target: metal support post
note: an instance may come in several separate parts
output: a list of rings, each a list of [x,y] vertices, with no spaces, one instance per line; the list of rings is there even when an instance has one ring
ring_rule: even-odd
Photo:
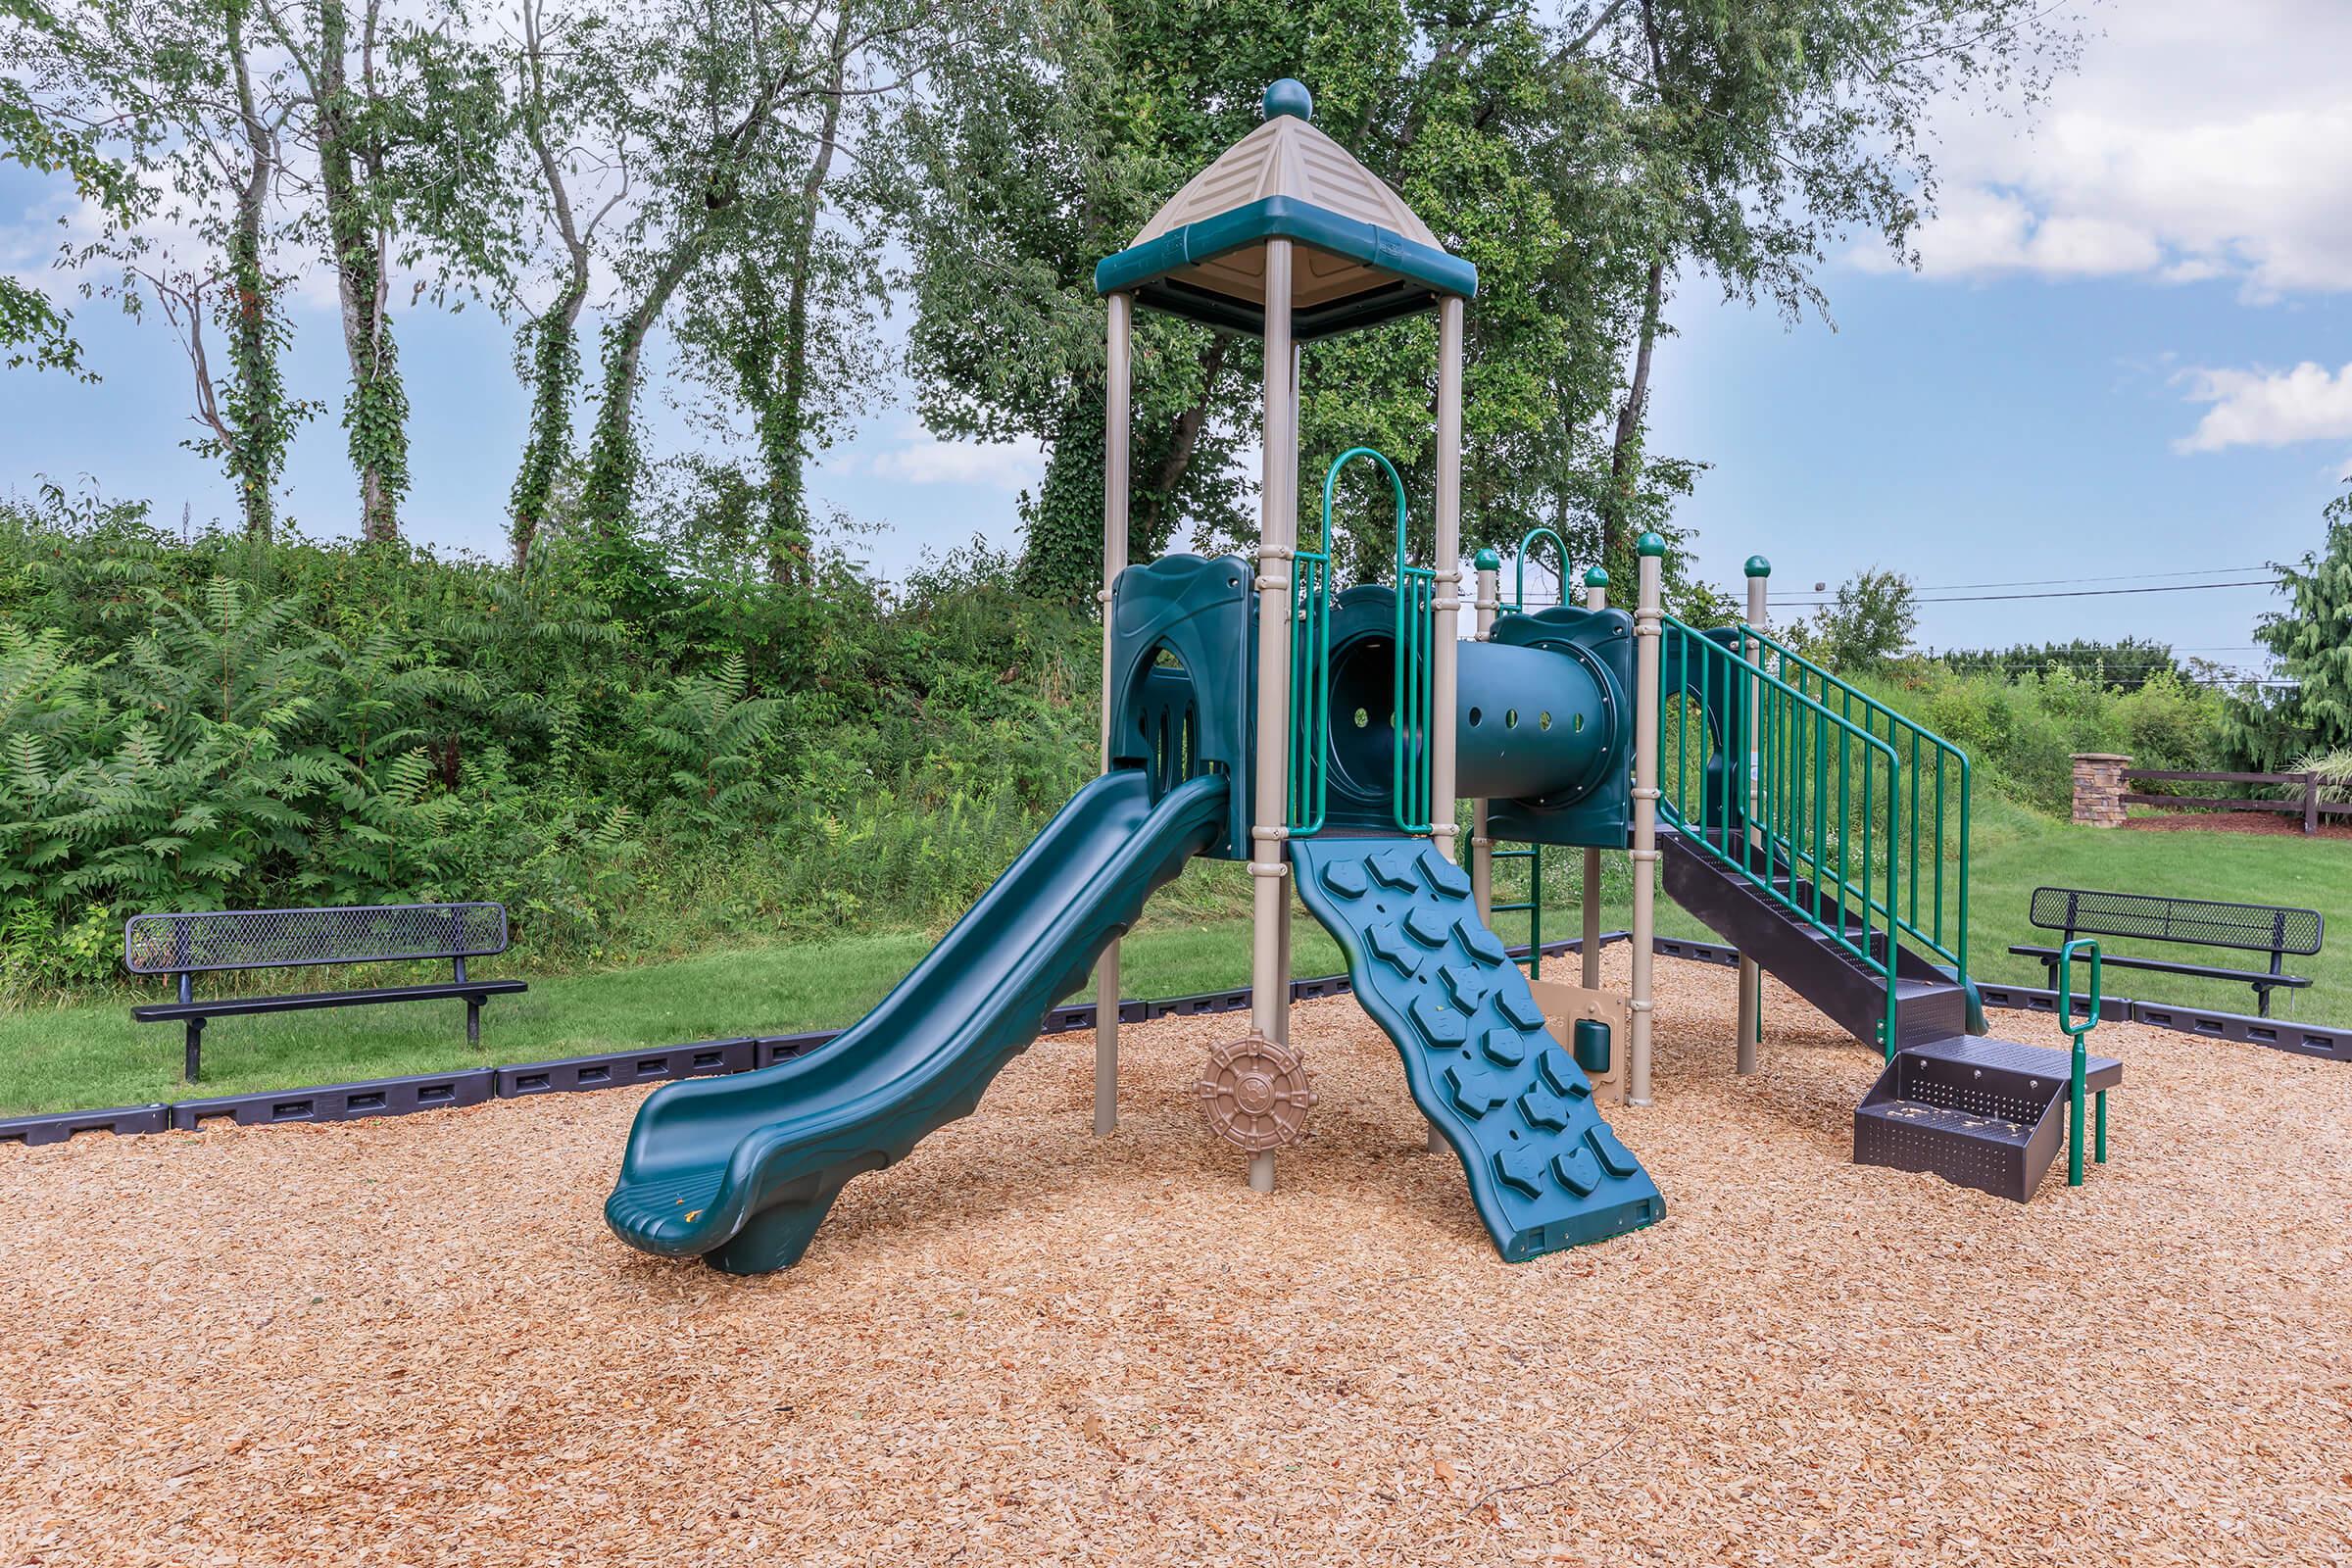
[[[1287,238],[1271,238],[1265,247],[1260,543],[1257,556],[1258,636],[1257,738],[1250,866],[1253,896],[1251,1024],[1261,1039],[1280,1042],[1287,1028],[1289,990],[1284,935],[1290,911],[1285,852],[1292,636],[1290,596],[1297,525],[1291,465],[1295,458],[1297,406],[1291,335],[1293,246]],[[1250,1157],[1250,1186],[1259,1192],[1272,1190],[1274,1160],[1270,1152]]]
[[[1656,821],[1659,798],[1657,750],[1661,702],[1662,576],[1663,539],[1652,531],[1638,540],[1637,670],[1634,810],[1632,956],[1627,1101],[1632,1106],[1646,1106],[1652,1102],[1651,1078],[1654,951],[1654,913],[1657,874]]]
[[[1742,953],[1739,967],[1736,1034],[1736,1072],[1744,1075],[1757,1071],[1761,1032],[1762,969],[1755,959]],[[1770,876],[1769,848],[1758,822],[1761,761],[1759,725],[1763,710],[1761,684],[1750,675],[1745,706],[1745,829],[1750,852],[1767,856],[1766,875]],[[1760,554],[1746,561],[1746,624],[1760,631],[1767,628],[1769,564]],[[1741,651],[1760,662],[1762,650],[1752,644]]]
[[[1580,980],[1584,989],[1596,990],[1600,987],[1601,851],[1589,847],[1582,852]],[[1586,609],[1599,612],[1607,608],[1607,572],[1596,564],[1585,574]]]
[[[1102,633],[1102,706],[1100,766],[1106,774],[1111,760],[1111,634],[1114,581],[1127,564],[1131,417],[1131,350],[1132,295],[1113,293],[1107,300],[1103,580],[1100,594]],[[1116,1129],[1120,969],[1120,945],[1114,940],[1104,951],[1097,970],[1095,1134],[1105,1137]]]
[[[1437,483],[1435,524],[1431,720],[1431,821],[1434,843],[1448,859],[1460,861],[1456,809],[1458,645],[1461,573],[1459,555],[1463,362],[1466,303],[1461,297],[1449,295],[1441,300],[1437,414]]]

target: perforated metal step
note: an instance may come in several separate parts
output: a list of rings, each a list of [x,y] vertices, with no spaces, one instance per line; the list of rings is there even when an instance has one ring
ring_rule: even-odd
[[[1855,1162],[1937,1174],[1955,1183],[2025,1202],[2036,1191],[2064,1143],[2071,1063],[2066,1052],[1979,1037],[1957,1037],[1907,1048],[1892,1058],[1855,1113]],[[2120,1085],[2123,1068],[2111,1058],[2089,1058],[2085,1090],[2095,1093]]]

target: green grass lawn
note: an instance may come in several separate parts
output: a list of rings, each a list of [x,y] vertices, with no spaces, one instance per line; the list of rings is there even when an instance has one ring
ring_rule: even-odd
[[[487,1006],[479,1051],[464,1044],[461,1004],[424,1004],[217,1020],[207,1032],[203,1093],[223,1094],[540,1059],[711,1038],[839,1027],[856,1019],[924,955],[930,935],[905,931],[791,945],[771,944],[578,976],[532,974],[524,963],[477,973],[528,978],[531,992]],[[2352,909],[2352,844],[2288,837],[2092,830],[1987,801],[1977,821],[1972,893],[1972,971],[1986,979],[2040,985],[2039,963],[2005,953],[2010,943],[2045,941],[2025,922],[2030,891],[2041,883],[2309,906],[2330,917]],[[127,993],[100,1002],[0,1012],[0,1115],[171,1100],[192,1093],[177,1082],[181,1033],[175,1025],[132,1025]],[[1126,943],[1122,991],[1128,996],[1164,997],[1239,987],[1248,980],[1249,939],[1246,920],[1149,918]],[[2352,931],[2330,934],[2330,950],[2289,965],[2316,982],[2309,992],[2279,994],[2278,1014],[2308,1021],[2352,1020]],[[2251,1012],[2248,987],[2119,971],[2109,973],[2112,994]],[[1335,945],[1303,915],[1296,928],[1296,973],[1312,976],[1345,968]],[[1625,860],[1616,856],[1602,914],[1608,929],[1630,923]],[[1710,933],[1669,901],[1659,901],[1663,932],[1705,939]],[[1548,906],[1544,935],[1555,940],[1579,928],[1573,904]],[[1523,916],[1503,917],[1505,939],[1524,940]],[[2227,956],[2182,949],[2172,956],[2230,963]],[[1563,888],[1573,854],[1554,860],[1553,888]]]

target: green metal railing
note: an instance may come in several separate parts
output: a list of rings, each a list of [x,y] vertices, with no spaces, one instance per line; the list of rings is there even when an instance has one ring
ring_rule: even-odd
[[[2082,1186],[2087,1056],[2085,1037],[2099,1022],[2102,1000],[2100,946],[2093,938],[2074,938],[2061,948],[2057,997],[2061,1025],[2071,1038],[2069,1119],[2069,1186]],[[2089,994],[2086,1013],[2079,1018],[2075,1011],[2071,965],[2077,950],[2087,950],[2089,960]],[[2102,1089],[2096,1096],[2095,1161],[2105,1163],[2107,1156],[2106,1093]]]
[[[1939,735],[1841,680],[1752,625],[1739,627],[1740,652],[1791,689],[1808,696],[1893,749],[1900,768],[1902,837],[1893,847],[1902,860],[1900,906],[1894,911],[1896,928],[1920,947],[1950,964],[1963,984],[1969,974],[1970,853],[1972,766],[1968,755]]]
[[[1670,673],[1661,695],[1659,749],[1660,813],[1690,840],[1825,936],[1885,984],[1882,1049],[1890,1056],[1896,1044],[1895,941],[1900,862],[1899,763],[1892,746],[1742,652],[1755,634],[1742,627],[1710,637],[1670,615],[1663,617],[1663,663]]]
[[[1320,550],[1294,552],[1291,599],[1291,739],[1286,819],[1292,837],[1307,837],[1319,832],[1325,823],[1328,796],[1330,656],[1330,596],[1333,492],[1341,466],[1366,448],[1345,453],[1326,473],[1320,521]]]
[[[1396,822],[1407,834],[1429,833],[1432,826],[1432,785],[1436,572],[1432,568],[1409,565],[1408,512],[1404,487],[1394,466],[1380,453],[1356,449],[1377,460],[1392,481],[1396,508],[1395,740],[1393,781]]]
[[[1542,846],[1533,844],[1514,850],[1490,849],[1490,863],[1511,860],[1528,861],[1528,892],[1525,901],[1490,904],[1489,915],[1523,912],[1528,916],[1531,978],[1540,978],[1543,951],[1543,866]],[[1525,574],[1528,560],[1541,540],[1549,539],[1558,552],[1562,600],[1567,600],[1569,577],[1569,554],[1564,539],[1552,528],[1538,526],[1522,536],[1515,558],[1514,596],[1508,608],[1519,613],[1527,609]]]

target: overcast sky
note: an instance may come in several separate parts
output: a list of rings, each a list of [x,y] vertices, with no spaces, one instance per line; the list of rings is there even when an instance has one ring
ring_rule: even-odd
[[[1982,596],[2233,580],[2317,543],[2321,510],[2352,468],[2352,4],[2346,0],[2134,0],[2096,8],[2082,73],[2061,83],[2029,135],[2007,119],[1955,112],[1939,120],[1940,214],[1922,236],[1923,270],[1898,270],[1861,244],[1824,270],[1838,329],[1713,304],[1704,279],[1685,279],[1656,376],[1653,448],[1710,463],[1686,510],[1705,569],[1731,585],[1749,553],[1771,557],[1784,614],[1865,564],[1900,568],[1924,588],[1920,641],[1941,648],[2075,635],[2156,635],[2230,665],[2252,662],[2250,620],[2272,598],[2247,588],[2055,599]],[[24,370],[0,371],[6,481],[91,475],[104,494],[148,498],[165,520],[232,511],[219,470],[176,445],[191,432],[186,365],[160,320],[136,325],[92,303],[76,321],[104,382],[90,387]],[[495,553],[526,412],[504,324],[480,309],[450,317],[419,308],[398,318],[415,412],[410,533],[439,544]],[[1010,543],[1015,496],[1041,469],[1036,451],[944,444],[898,407],[870,416],[812,477],[819,500],[889,528],[860,545],[885,575],[976,532]],[[356,507],[332,414],[304,429],[289,468],[289,512],[314,533],[343,532]],[[0,266],[39,276],[70,198],[13,167],[0,168]],[[340,353],[331,313],[318,300],[301,310],[290,376],[298,393],[340,406]],[[699,439],[679,413],[654,410],[656,444]]]

